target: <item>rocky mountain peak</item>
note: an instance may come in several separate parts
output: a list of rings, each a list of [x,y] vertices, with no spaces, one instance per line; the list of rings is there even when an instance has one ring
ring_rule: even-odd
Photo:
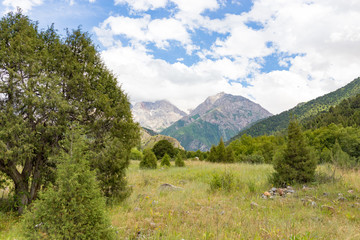
[[[185,116],[186,116],[186,113],[182,111],[168,101],[166,100],[160,100],[153,102],[139,102],[134,105],[132,109],[133,116],[135,121],[140,123],[141,126],[148,128],[157,132],[161,131],[169,126],[173,123]]]

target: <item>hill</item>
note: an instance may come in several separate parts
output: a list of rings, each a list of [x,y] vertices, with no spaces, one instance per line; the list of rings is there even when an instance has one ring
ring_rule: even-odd
[[[235,96],[230,94],[220,93],[219,94],[209,97],[189,114],[176,122],[166,129],[161,132],[161,134],[171,136],[179,140],[181,144],[187,150],[195,151],[199,149],[203,151],[206,151],[210,149],[211,145],[219,143],[220,138],[223,138],[225,141],[229,139],[249,124],[272,115],[270,113],[259,105],[241,96]]]
[[[308,119],[304,119],[303,124],[306,129],[313,129],[327,126],[333,123],[344,126],[342,127],[356,126],[360,126],[360,94],[356,95],[356,96],[345,99],[339,104],[334,107],[330,107],[328,111],[320,113]]]
[[[152,148],[155,144],[156,143],[161,140],[167,140],[176,148],[178,148],[184,150],[184,146],[183,148],[177,139],[167,136],[158,134],[156,135],[151,135],[146,129],[142,128],[140,131],[141,139],[141,148],[143,149],[148,148]]]
[[[293,108],[287,111],[285,111],[277,115],[272,116],[258,122],[241,131],[234,137],[230,141],[240,138],[244,134],[246,134],[255,137],[255,136],[268,135],[275,133],[275,132],[284,130],[288,125],[290,118],[290,114],[296,115],[299,120],[307,119],[312,117],[321,112],[329,110],[331,106],[335,106],[345,99],[356,95],[360,93],[360,78],[357,78],[345,86],[337,90],[327,94],[305,103],[300,104]]]

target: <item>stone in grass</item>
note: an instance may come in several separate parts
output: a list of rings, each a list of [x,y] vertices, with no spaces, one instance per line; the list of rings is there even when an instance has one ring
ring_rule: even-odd
[[[250,207],[251,205],[251,209],[253,209],[259,207],[259,205],[257,203],[253,202],[251,202]]]
[[[329,211],[332,213],[336,212],[335,211],[335,208],[327,205],[322,205],[321,208]]]
[[[178,187],[171,184],[165,183],[161,185],[160,184],[159,190],[162,191],[174,191],[183,190],[183,188],[182,187]]]

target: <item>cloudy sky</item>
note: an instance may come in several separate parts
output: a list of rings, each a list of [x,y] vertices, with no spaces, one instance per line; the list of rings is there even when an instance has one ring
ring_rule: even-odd
[[[129,95],[131,102],[167,99],[183,110],[194,108],[208,97],[222,91],[236,95],[242,95],[260,104],[274,114],[290,108],[301,102],[312,99],[341,87],[360,75],[360,0],[354,0],[226,0],[51,0],[0,0],[0,11],[2,15],[18,6],[33,20],[39,21],[40,28],[45,28],[53,23],[60,33],[64,33],[65,28],[76,28],[81,25],[82,29],[90,33],[108,67],[114,72],[123,88]]]

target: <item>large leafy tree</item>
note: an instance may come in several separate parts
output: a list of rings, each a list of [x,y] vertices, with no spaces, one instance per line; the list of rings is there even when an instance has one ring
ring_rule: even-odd
[[[152,150],[156,156],[158,160],[162,159],[165,154],[168,154],[171,158],[175,156],[175,150],[173,146],[168,140],[164,139],[157,142],[152,149]]]
[[[90,150],[96,153],[90,164],[93,169],[98,169],[97,174],[103,193],[108,197],[119,197],[124,196],[126,189],[126,183],[124,179],[125,169],[129,163],[128,158],[131,148],[137,144],[139,138],[138,125],[133,122],[128,98],[117,84],[116,78],[103,64],[87,33],[83,33],[80,29],[68,32],[65,38],[61,39],[52,26],[45,31],[39,31],[37,25],[20,12],[10,13],[1,19],[0,24],[0,170],[8,176],[14,183],[19,212],[22,213],[23,207],[35,199],[39,190],[51,177],[51,173],[57,163],[49,161],[49,156],[58,153],[60,147],[59,141],[63,139],[67,129],[75,122],[84,128],[91,145]]]

